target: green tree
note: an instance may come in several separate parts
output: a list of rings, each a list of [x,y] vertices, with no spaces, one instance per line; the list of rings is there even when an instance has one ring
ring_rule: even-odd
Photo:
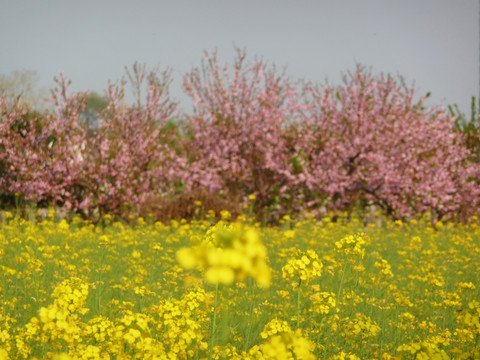
[[[26,103],[31,108],[35,110],[43,111],[48,108],[47,97],[48,99],[48,90],[44,87],[39,87],[39,82],[40,78],[37,71],[29,69],[22,69],[20,70],[15,70],[8,74],[0,74],[0,93],[6,96],[7,101],[11,104],[14,103],[18,98],[22,103]]]
[[[466,115],[462,113],[457,105],[449,105],[448,107],[451,114],[456,117],[455,125],[455,129],[460,132],[465,136],[466,144],[467,148],[472,151],[473,154],[471,160],[475,162],[480,162],[480,138],[479,134],[480,112],[480,98],[477,106],[477,102],[475,96],[472,96],[471,107],[471,115],[469,120]]]
[[[87,126],[92,130],[98,129],[99,125],[100,115],[103,110],[108,106],[109,102],[108,98],[97,93],[92,91],[87,95],[87,99],[85,111],[81,115],[81,121],[86,122]]]

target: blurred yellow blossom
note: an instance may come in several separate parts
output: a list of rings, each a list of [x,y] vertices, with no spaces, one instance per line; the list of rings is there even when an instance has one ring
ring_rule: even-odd
[[[363,339],[376,337],[381,330],[377,323],[367,316],[366,315],[357,313],[354,319],[349,322],[347,326],[348,332],[348,336],[351,337],[359,336]]]
[[[401,353],[402,355],[401,359],[442,360],[449,360],[450,358],[445,351],[438,348],[438,346],[430,342],[425,341],[421,342],[418,342],[407,344],[402,345],[397,348],[397,351]]]
[[[186,269],[200,268],[205,269],[205,276],[207,281],[213,284],[231,284],[235,279],[242,280],[248,277],[253,277],[259,286],[266,287],[270,286],[271,276],[271,271],[266,262],[267,255],[266,250],[261,241],[258,233],[255,229],[243,225],[239,223],[227,224],[221,221],[216,225],[209,229],[204,239],[194,246],[190,248],[182,248],[176,253],[178,263]]]

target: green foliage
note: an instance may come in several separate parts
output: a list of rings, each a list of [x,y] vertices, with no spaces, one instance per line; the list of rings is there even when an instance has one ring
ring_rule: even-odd
[[[480,98],[477,105],[475,96],[472,96],[471,107],[471,114],[470,119],[467,119],[466,115],[460,111],[457,105],[449,105],[449,110],[452,116],[456,116],[455,126],[455,130],[461,132],[465,137],[466,145],[468,149],[472,151],[473,154],[471,160],[477,163],[480,162],[480,137],[478,136],[480,116]]]
[[[95,92],[89,92],[89,93],[86,98],[87,98],[86,110],[84,111],[94,111],[98,113],[102,112],[107,106],[108,106],[109,102],[108,98],[99,94]]]
[[[0,74],[0,94],[4,94],[6,97],[8,102],[11,104],[19,100],[24,103],[37,110],[44,111],[47,107],[46,98],[48,97],[48,93],[46,89],[38,85],[40,78],[37,71],[29,69],[23,69],[19,70],[15,70],[7,74]]]
[[[99,126],[99,119],[100,115],[104,109],[108,106],[109,102],[108,98],[99,94],[95,92],[90,92],[86,97],[86,106],[84,111],[81,115],[81,120],[85,121],[85,122],[90,129],[97,129]]]

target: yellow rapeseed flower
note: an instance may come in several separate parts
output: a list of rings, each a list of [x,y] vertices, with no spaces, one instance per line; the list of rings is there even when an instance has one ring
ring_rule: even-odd
[[[360,258],[364,258],[365,251],[364,247],[369,239],[368,234],[361,232],[354,235],[348,235],[344,237],[339,241],[335,242],[335,247],[338,252],[342,252],[347,255],[351,254]]]
[[[282,278],[287,281],[291,281],[291,286],[294,288],[298,287],[301,283],[306,284],[313,279],[321,276],[323,265],[316,252],[312,250],[308,250],[305,252],[298,250],[296,258],[289,259],[286,265],[282,269]]]
[[[336,309],[336,295],[331,292],[318,292],[313,294],[310,298],[312,302],[312,308],[309,310],[320,314],[327,314],[332,310]]]
[[[365,315],[357,313],[354,319],[350,321],[347,325],[348,333],[348,337],[360,336],[363,339],[367,339],[374,338],[377,336],[381,329],[376,322],[369,317]]]
[[[440,349],[436,344],[426,341],[421,341],[423,342],[418,342],[407,344],[402,345],[397,348],[397,351],[404,355],[402,358],[410,359],[433,360],[449,360],[450,358],[445,351]]]
[[[253,277],[259,286],[264,287],[268,287],[271,279],[271,271],[266,262],[266,250],[261,241],[258,232],[253,228],[247,227],[239,223],[227,224],[222,221],[207,231],[206,237],[193,247],[180,249],[176,254],[177,260],[182,267],[186,269],[200,268],[205,270],[205,277],[208,282],[214,284],[230,284],[236,280],[243,280],[248,277]]]

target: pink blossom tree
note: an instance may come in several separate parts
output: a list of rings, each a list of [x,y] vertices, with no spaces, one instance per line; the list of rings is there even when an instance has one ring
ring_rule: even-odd
[[[108,91],[109,104],[102,114],[100,128],[92,132],[80,120],[80,115],[85,107],[86,93],[68,94],[69,82],[61,75],[60,79],[56,79],[57,87],[52,93],[52,100],[57,111],[43,116],[28,116],[28,110],[19,101],[9,108],[4,98],[0,99],[0,146],[3,150],[0,155],[0,161],[2,172],[0,180],[1,192],[5,194],[17,194],[36,203],[63,206],[72,211],[80,211],[90,217],[108,213],[123,215],[134,212],[145,196],[173,191],[175,183],[185,181],[185,161],[179,151],[176,129],[167,125],[176,110],[176,105],[168,97],[169,74],[168,70],[160,74],[155,70],[144,75],[147,82],[147,93],[144,105],[122,106],[122,89],[111,85]]]
[[[303,125],[302,152],[308,163],[309,178],[317,179],[316,184],[309,184],[309,189],[324,195],[334,208],[350,208],[361,201],[378,205],[387,213],[399,218],[432,209],[439,218],[453,214],[465,205],[466,195],[470,194],[471,199],[478,202],[479,189],[469,179],[473,170],[467,161],[469,154],[461,136],[453,131],[454,119],[450,117],[439,107],[427,108],[423,106],[426,96],[415,102],[413,86],[407,87],[401,77],[399,83],[389,76],[374,77],[359,65],[356,72],[344,76],[344,84],[340,87],[307,85],[304,93],[308,100],[308,118]]]
[[[185,160],[178,147],[178,134],[175,130],[175,126],[168,127],[177,109],[177,104],[169,99],[168,88],[170,81],[170,70],[160,73],[158,68],[148,72],[136,63],[131,80],[138,96],[136,105],[123,105],[123,90],[117,86],[110,86],[108,90],[109,104],[102,114],[98,131],[89,140],[89,148],[84,171],[83,182],[85,195],[80,207],[87,212],[97,208],[101,213],[123,214],[134,213],[145,198],[152,194],[163,194],[172,192],[176,183],[180,183],[185,180]],[[146,80],[147,93],[143,105],[141,101],[140,90]]]
[[[0,99],[0,112],[2,116],[0,123],[0,161],[3,165],[3,173],[0,179],[1,193],[17,194],[25,199],[40,203],[61,204],[75,210],[75,198],[77,197],[75,183],[79,173],[82,161],[86,134],[86,129],[79,124],[77,120],[84,107],[84,94],[74,93],[67,97],[68,81],[61,75],[59,79],[54,79],[58,86],[52,92],[52,100],[56,109],[56,113],[47,113],[43,115],[32,111],[19,99],[9,107],[4,97]]]
[[[219,65],[216,53],[206,54],[202,67],[194,69],[184,77],[184,89],[194,102],[193,114],[180,114],[187,121],[181,132],[173,120],[178,114],[177,104],[169,98],[170,71],[148,70],[136,63],[128,76],[136,92],[136,104],[124,105],[123,86],[109,86],[107,93],[109,104],[101,114],[100,128],[93,130],[79,120],[85,108],[87,93],[68,93],[69,83],[61,74],[51,95],[56,110],[43,115],[32,111],[19,100],[10,105],[0,96],[0,196],[15,194],[39,204],[53,204],[94,217],[109,213],[125,216],[135,213],[144,200],[153,194],[165,195],[200,187],[221,192],[230,200],[245,202],[250,194],[256,195],[255,208],[258,219],[274,220],[291,211],[317,210],[321,207],[350,210],[356,206],[377,205],[393,217],[400,218],[431,210],[437,219],[473,215],[480,207],[480,165],[467,144],[478,129],[466,135],[454,130],[455,117],[447,115],[440,106],[426,108],[425,97],[415,100],[414,86],[407,86],[404,80],[382,75],[375,77],[361,67],[346,75],[342,86],[305,84],[302,98],[298,93],[296,84],[259,59],[247,64],[245,52],[238,50],[233,67]]]
[[[205,53],[205,60],[201,69],[195,68],[184,77],[184,90],[191,98],[195,106],[192,115],[187,116],[189,123],[189,140],[186,146],[191,170],[191,187],[203,186],[213,191],[223,190],[226,196],[233,200],[244,201],[250,193],[257,197],[256,205],[257,215],[262,216],[264,209],[269,208],[272,216],[278,216],[275,211],[283,211],[301,198],[293,196],[296,192],[296,184],[301,176],[296,172],[291,160],[295,153],[296,133],[289,131],[298,117],[298,95],[295,86],[283,75],[278,73],[275,68],[268,68],[263,61],[257,60],[250,64],[245,62],[245,52],[237,49],[237,57],[231,69],[226,65],[222,67],[219,65],[216,52],[211,54]],[[275,205],[281,206],[274,209]]]

